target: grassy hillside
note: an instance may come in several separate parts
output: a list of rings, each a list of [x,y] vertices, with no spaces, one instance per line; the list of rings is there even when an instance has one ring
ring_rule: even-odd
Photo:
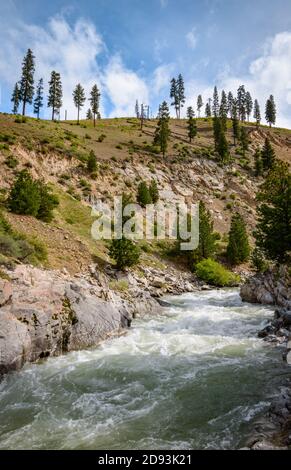
[[[240,148],[231,146],[232,162],[224,168],[215,158],[211,119],[197,119],[198,135],[190,145],[187,138],[185,121],[171,120],[171,140],[167,156],[164,160],[152,144],[156,121],[146,122],[142,132],[137,119],[115,119],[98,121],[95,129],[91,122],[83,121],[80,126],[73,122],[54,123],[27,118],[25,123],[11,115],[0,115],[0,199],[4,201],[17,172],[27,167],[34,177],[43,178],[59,196],[60,204],[51,223],[47,224],[30,217],[7,215],[12,226],[17,231],[38,237],[46,245],[48,253],[48,266],[55,268],[65,268],[72,272],[84,270],[92,260],[101,263],[108,260],[106,243],[92,241],[90,232],[92,220],[88,197],[93,196],[109,202],[115,196],[127,191],[135,198],[137,187],[141,180],[151,181],[156,178],[162,200],[178,200],[182,198],[195,202],[203,200],[212,212],[216,228],[224,237],[228,230],[231,216],[235,210],[243,214],[251,230],[255,223],[255,194],[261,179],[254,176],[254,150],[263,144],[265,137],[269,136],[279,158],[291,162],[291,131],[284,129],[270,129],[262,126],[258,131],[253,125],[247,125],[251,142],[249,151],[244,158]],[[169,261],[165,254],[165,243],[144,244],[143,262],[160,265]],[[96,175],[90,176],[86,167],[88,156],[93,149],[98,162]],[[231,124],[228,121],[228,140],[232,145]]]

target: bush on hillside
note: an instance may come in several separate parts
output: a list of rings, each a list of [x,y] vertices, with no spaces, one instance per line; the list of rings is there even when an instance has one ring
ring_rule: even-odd
[[[198,278],[211,285],[218,287],[229,287],[237,285],[240,281],[239,277],[227,269],[219,263],[209,258],[204,260],[197,264],[195,268]]]
[[[123,238],[119,240],[112,240],[110,245],[109,254],[112,259],[116,262],[116,266],[118,270],[123,270],[127,267],[135,266],[139,262],[140,256],[140,251],[138,247],[130,239]]]
[[[48,186],[41,181],[37,181],[33,179],[27,170],[23,170],[19,174],[15,181],[10,193],[8,200],[8,206],[13,213],[24,215],[30,215],[47,222],[51,221],[53,217],[53,210],[58,204],[58,198],[53,194]]]

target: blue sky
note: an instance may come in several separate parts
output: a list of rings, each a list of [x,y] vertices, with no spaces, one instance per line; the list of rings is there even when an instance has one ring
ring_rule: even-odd
[[[19,78],[22,58],[28,46],[32,48],[36,56],[36,78],[42,76],[47,83],[51,69],[57,69],[62,74],[64,90],[64,110],[68,109],[69,117],[74,118],[75,112],[71,98],[73,86],[80,81],[88,92],[93,83],[97,82],[102,90],[102,115],[107,116],[133,115],[135,98],[150,104],[154,112],[163,99],[169,100],[169,79],[182,72],[186,83],[187,104],[195,105],[198,93],[202,93],[205,101],[211,94],[214,85],[233,91],[244,82],[253,95],[259,99],[262,108],[270,93],[274,93],[278,106],[278,125],[291,126],[291,0],[251,0],[106,0],[89,0],[75,1],[53,0],[49,2],[41,0],[2,0],[0,7],[0,34],[1,46],[0,57],[1,111],[11,111],[10,96],[13,85]]]

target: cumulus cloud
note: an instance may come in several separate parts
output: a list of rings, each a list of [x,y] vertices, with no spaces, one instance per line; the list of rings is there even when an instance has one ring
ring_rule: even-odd
[[[110,117],[127,116],[132,116],[134,113],[134,106],[137,98],[140,103],[149,103],[149,93],[148,88],[144,80],[139,77],[136,73],[126,68],[122,62],[121,58],[119,56],[115,56],[110,61],[105,70],[104,79],[104,85],[107,94],[114,106],[114,109],[110,112]]]

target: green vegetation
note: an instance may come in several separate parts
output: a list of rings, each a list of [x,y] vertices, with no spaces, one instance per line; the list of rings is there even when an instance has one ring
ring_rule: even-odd
[[[24,170],[19,173],[11,189],[8,201],[8,205],[11,211],[17,214],[26,215],[30,215],[47,222],[51,221],[53,217],[53,210],[58,204],[58,199],[51,191],[48,186],[39,180],[37,181],[32,178],[28,171]]]
[[[213,221],[210,213],[207,209],[204,203],[201,200],[199,207],[199,245],[197,249],[192,253],[192,257],[191,262],[196,263],[204,259],[210,258],[215,255],[216,247],[217,235],[213,229]]]
[[[113,240],[110,245],[109,254],[112,259],[116,262],[116,266],[118,270],[123,270],[127,267],[131,267],[135,265],[139,262],[140,256],[140,251],[137,245],[136,245],[130,240],[124,237],[119,240]]]
[[[229,240],[227,248],[227,257],[229,261],[232,265],[238,265],[248,261],[250,254],[250,248],[246,226],[245,222],[240,214],[235,214],[232,218],[231,222],[231,226],[229,236]]]
[[[211,285],[218,287],[229,287],[237,285],[240,281],[240,277],[234,274],[219,263],[211,259],[205,259],[198,263],[195,268],[196,273],[199,279]]]

